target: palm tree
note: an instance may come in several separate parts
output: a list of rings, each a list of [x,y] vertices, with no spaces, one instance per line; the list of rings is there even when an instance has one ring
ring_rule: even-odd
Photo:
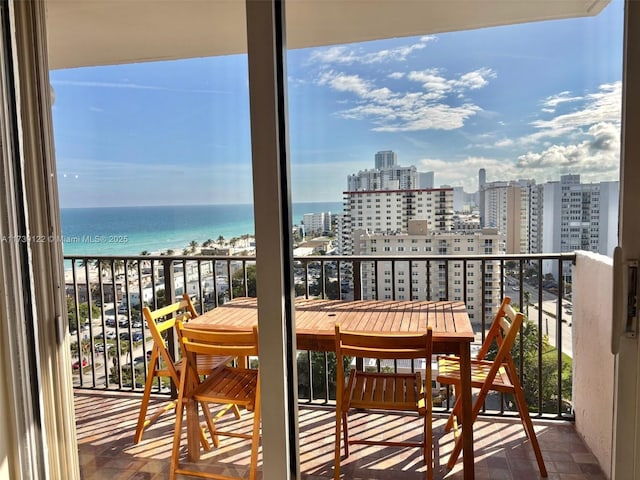
[[[124,270],[124,260],[119,259],[115,259],[117,260],[114,260],[113,264],[116,275]]]
[[[110,272],[110,269],[112,264],[112,260],[108,259],[96,259],[91,262],[88,262],[91,264],[99,271],[103,278],[107,276]]]
[[[217,239],[217,243],[221,246],[222,246],[225,240],[224,236],[220,235]]]
[[[199,245],[199,244],[196,240],[192,240],[189,244],[190,249],[191,253],[194,253]]]

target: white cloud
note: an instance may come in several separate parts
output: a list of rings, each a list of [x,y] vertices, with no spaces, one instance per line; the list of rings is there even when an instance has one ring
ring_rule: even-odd
[[[547,97],[542,103],[543,106],[542,111],[550,113],[554,113],[557,106],[564,103],[575,102],[583,100],[583,97],[577,96],[571,96],[571,92],[567,91],[564,91],[557,94]]]
[[[132,83],[126,80],[122,82],[108,82],[86,81],[64,80],[55,80],[51,82],[54,87],[62,86],[63,87],[97,88],[118,89],[148,90],[159,91],[193,93],[205,93],[226,94],[230,94],[230,91],[202,89],[184,89],[160,86],[158,85],[149,85]]]
[[[322,49],[317,49],[311,54],[309,59],[311,63],[332,64],[339,64],[348,65],[356,63],[365,64],[374,64],[392,61],[406,61],[409,56],[414,52],[425,48],[429,42],[436,40],[435,36],[423,36],[415,43],[405,45],[366,53],[359,49],[350,48],[345,46],[335,46]]]
[[[522,178],[522,174],[518,170],[513,162],[493,158],[485,157],[470,156],[461,160],[437,159],[426,158],[419,161],[416,165],[419,171],[435,171],[435,182],[436,186],[444,185],[457,186],[462,186],[466,192],[473,192],[478,190],[478,173],[479,169],[484,168],[489,172],[499,173],[500,178]]]
[[[496,73],[491,69],[487,68],[483,68],[462,74],[457,78],[446,79],[443,75],[441,69],[432,68],[421,71],[412,71],[406,76],[410,80],[421,83],[424,89],[430,91],[443,97],[450,93],[460,94],[467,90],[475,90],[483,87],[488,84],[488,79],[496,78]]]
[[[492,69],[486,68],[482,68],[477,70],[463,74],[460,78],[456,83],[456,86],[462,89],[466,89],[475,90],[483,87],[488,84],[487,78],[496,78],[496,73]]]
[[[319,85],[328,86],[336,91],[355,94],[356,98],[350,100],[356,105],[336,113],[344,118],[358,120],[370,120],[374,125],[373,130],[387,132],[434,130],[450,130],[462,127],[465,121],[482,110],[478,105],[460,98],[465,91],[480,88],[487,84],[489,78],[495,77],[495,73],[489,69],[480,69],[462,74],[453,78],[448,78],[440,71],[436,69],[409,72],[407,79],[421,84],[422,89],[415,91],[395,91],[388,87],[378,87],[371,81],[363,78],[359,75],[348,74],[331,70],[323,72],[317,81]],[[457,98],[455,106],[445,101],[449,95]]]
[[[513,146],[515,142],[511,139],[507,138],[502,139],[495,142],[494,146],[500,148],[508,147],[512,147]]]
[[[530,123],[537,131],[521,139],[523,144],[532,144],[548,138],[557,138],[571,135],[576,136],[583,135],[590,126],[604,122],[619,126],[621,122],[621,103],[622,85],[620,81],[614,83],[601,85],[598,91],[587,95],[581,99],[585,103],[582,107],[571,112],[559,115],[546,120],[537,120]],[[581,97],[569,97],[569,92],[563,92],[555,96],[555,101],[568,101],[577,102]]]
[[[534,177],[551,170],[558,172],[558,174],[572,172],[583,172],[593,174],[616,174],[619,164],[620,142],[619,127],[611,123],[602,122],[589,128],[586,139],[580,142],[562,145],[554,144],[539,152],[529,152],[518,157],[517,166],[531,172]]]
[[[318,85],[327,85],[336,90],[342,92],[351,92],[362,98],[366,98],[371,90],[371,84],[357,75],[350,75],[341,73],[337,73],[333,71],[323,72],[318,81]]]

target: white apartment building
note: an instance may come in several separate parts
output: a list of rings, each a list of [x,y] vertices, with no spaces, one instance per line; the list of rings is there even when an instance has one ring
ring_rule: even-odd
[[[345,216],[339,237],[340,251],[344,254],[354,253],[352,233],[359,229],[373,233],[392,232],[398,233],[407,232],[409,220],[425,220],[429,231],[448,231],[452,229],[453,199],[453,191],[450,187],[440,189],[429,189],[369,191],[349,191],[344,193],[344,212]]]
[[[405,233],[369,233],[359,229],[354,240],[354,254],[422,258],[378,262],[377,266],[363,261],[361,275],[363,299],[384,299],[407,300],[411,299],[432,300],[449,300],[465,301],[472,321],[477,324],[481,323],[483,308],[487,319],[491,319],[501,299],[500,284],[500,262],[492,260],[456,259],[444,261],[433,258],[442,255],[498,255],[504,253],[504,242],[496,229],[485,228],[481,231],[454,232],[450,231],[427,232],[426,221],[410,221],[409,231]]]
[[[549,182],[544,184],[542,191],[542,207],[541,224],[535,226],[542,231],[542,240],[541,244],[543,252],[572,252],[576,250],[585,250],[611,256],[617,241],[617,227],[619,192],[619,181],[581,184],[579,175],[563,175],[559,182]],[[543,265],[544,273],[552,273],[555,277],[558,272],[551,271],[549,266]]]
[[[348,185],[347,187],[349,191],[392,190],[407,189],[416,189],[418,180],[416,166],[395,166],[380,169],[368,169],[360,171],[357,174],[349,175],[347,181]]]
[[[322,212],[320,213],[307,213],[303,215],[303,222],[305,236],[312,235],[321,235],[325,232],[331,232],[332,215],[331,212]]]

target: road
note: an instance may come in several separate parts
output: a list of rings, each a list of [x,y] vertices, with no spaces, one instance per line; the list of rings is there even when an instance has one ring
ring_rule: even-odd
[[[538,325],[542,326],[542,333],[548,336],[550,345],[557,346],[558,326],[557,315],[558,317],[558,299],[557,295],[544,290],[542,292],[542,316],[538,308],[538,288],[524,283],[524,292],[529,292],[530,297],[529,310],[527,313],[526,301],[523,296],[524,309],[528,318]],[[562,351],[572,357],[572,309],[571,311],[572,304],[569,300],[563,299],[561,317],[562,321],[561,328]],[[513,302],[520,304],[520,292],[518,282],[511,277],[507,277],[505,289],[511,297]]]
[[[105,327],[104,335],[108,339],[95,337],[102,333],[102,318],[93,318],[91,324],[91,328],[94,339],[94,346],[98,347],[93,358],[95,371],[95,385],[100,386],[105,385],[105,354],[99,350],[98,345],[103,345],[103,348],[115,344],[107,342],[111,333],[116,336],[123,332],[129,332],[129,326],[114,328],[116,327]],[[144,334],[145,340],[143,349],[143,342],[134,342],[134,346],[131,352],[120,355],[120,364],[124,366],[130,364],[131,358],[135,359],[145,355],[145,348],[148,350],[152,348],[153,341],[147,329],[145,328]],[[115,318],[115,310],[112,303],[107,303],[104,308],[105,316],[105,321],[110,318]],[[90,381],[91,370],[91,366],[83,368],[85,381]],[[86,326],[80,335],[83,340],[89,340],[89,330]],[[109,356],[107,369],[109,372],[112,366],[113,358]],[[142,331],[141,327],[132,327],[131,332],[133,333]],[[77,341],[77,335],[71,334],[71,342]],[[86,352],[83,356],[91,361],[91,354]],[[117,315],[118,320],[127,317],[123,315]],[[74,369],[74,374],[77,375],[78,371]],[[72,359],[73,363],[78,359]]]

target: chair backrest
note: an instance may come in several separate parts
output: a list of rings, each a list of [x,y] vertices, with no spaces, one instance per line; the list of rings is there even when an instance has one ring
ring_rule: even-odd
[[[340,324],[335,324],[335,333],[337,370],[336,381],[336,401],[339,406],[344,401],[343,392],[345,386],[344,356],[352,356],[364,358],[385,359],[424,359],[425,365],[424,388],[422,392],[424,404],[429,411],[431,410],[431,388],[432,370],[431,366],[432,344],[432,328],[428,327],[427,332],[423,334],[382,334],[342,331]]]
[[[480,360],[484,360],[494,342],[496,343],[498,350],[496,357],[494,361],[498,364],[513,360],[511,356],[511,350],[523,321],[524,315],[520,312],[516,312],[510,304],[511,299],[507,296],[503,300],[480,350],[477,357]]]
[[[168,330],[173,329],[177,321],[186,321],[192,317],[190,303],[184,299],[153,311],[147,307],[143,307],[143,314],[154,342],[153,351],[151,360],[160,359],[164,362],[164,366],[177,385],[179,380],[179,376],[174,364],[175,360],[170,353],[166,346],[165,340],[162,335]]]
[[[245,357],[258,355],[258,333],[257,326],[253,327],[252,331],[224,331],[191,327],[182,321],[177,321],[177,328],[183,351],[189,358],[195,354],[219,356]]]
[[[342,331],[339,323],[335,327],[336,351],[339,355],[379,359],[406,359],[429,358],[429,363],[432,352],[432,330],[429,326],[426,334],[380,334],[346,331]]]

